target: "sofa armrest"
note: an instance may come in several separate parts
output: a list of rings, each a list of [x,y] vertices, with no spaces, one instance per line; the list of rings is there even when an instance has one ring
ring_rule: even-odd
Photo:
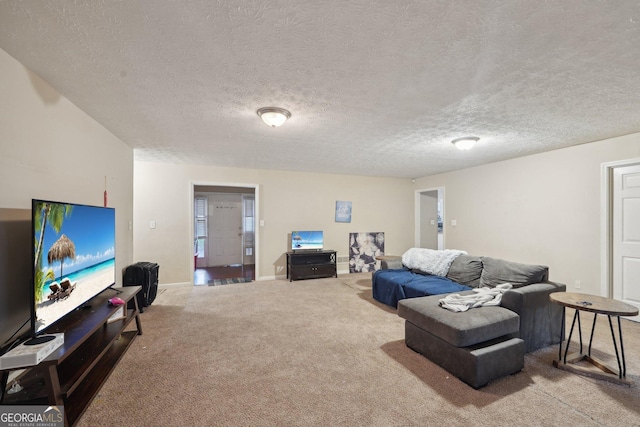
[[[501,306],[516,312],[520,317],[520,330],[519,337],[524,340],[527,353],[547,346],[559,343],[561,337],[562,319],[563,311],[562,306],[551,302],[549,297],[550,293],[566,291],[566,285],[552,282],[543,282],[529,285],[507,291],[503,294]]]
[[[385,270],[388,269],[400,269],[404,268],[403,264],[402,263],[402,257],[400,256],[385,256],[385,257],[381,259],[381,269]]]

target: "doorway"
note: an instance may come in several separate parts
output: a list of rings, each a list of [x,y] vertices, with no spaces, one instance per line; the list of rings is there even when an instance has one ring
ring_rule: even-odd
[[[242,278],[245,282],[256,278],[257,240],[255,229],[257,186],[193,185],[193,216],[194,272],[193,281],[194,285],[207,285],[215,279],[227,279]]]
[[[415,196],[415,227],[416,231],[415,240],[415,246],[423,248],[443,250],[445,246],[444,223],[444,187],[431,189],[417,190]]]
[[[640,159],[603,164],[603,223],[602,227],[604,236],[603,261],[603,295],[640,308]],[[631,320],[640,321],[640,316],[634,316]]]

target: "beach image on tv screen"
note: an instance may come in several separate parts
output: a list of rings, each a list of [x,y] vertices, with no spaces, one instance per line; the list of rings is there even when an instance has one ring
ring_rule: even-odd
[[[33,227],[34,231],[34,282],[36,325],[36,332],[41,330],[115,283],[115,210],[111,208],[37,201],[34,205]]]
[[[292,250],[303,249],[323,249],[323,231],[292,231]]]

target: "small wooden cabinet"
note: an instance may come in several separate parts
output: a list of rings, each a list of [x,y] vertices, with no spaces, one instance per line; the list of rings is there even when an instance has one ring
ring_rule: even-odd
[[[302,279],[333,277],[337,277],[337,268],[336,251],[330,250],[324,250],[322,251],[296,251],[287,253],[287,277],[290,281]]]
[[[45,331],[45,333],[64,333],[64,344],[37,365],[27,370],[18,380],[24,389],[16,394],[5,394],[1,404],[6,405],[38,404],[43,405],[64,405],[65,417],[65,425],[73,426],[84,412],[137,335],[142,334],[142,330],[137,302],[135,296],[141,290],[140,286],[117,288],[123,292],[117,294],[113,289],[107,289],[87,302],[84,306],[68,314]],[[119,307],[109,305],[108,300],[116,295],[126,302],[133,301],[133,308],[127,308],[127,304]],[[108,320],[122,307],[124,316],[113,321]],[[8,371],[3,371],[1,384],[6,385]],[[124,330],[135,319],[136,327],[132,330]]]

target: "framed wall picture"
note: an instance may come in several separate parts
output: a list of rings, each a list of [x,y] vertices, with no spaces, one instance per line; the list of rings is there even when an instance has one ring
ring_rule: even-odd
[[[336,201],[335,216],[335,222],[349,223],[351,222],[352,208],[352,202],[348,201]]]

